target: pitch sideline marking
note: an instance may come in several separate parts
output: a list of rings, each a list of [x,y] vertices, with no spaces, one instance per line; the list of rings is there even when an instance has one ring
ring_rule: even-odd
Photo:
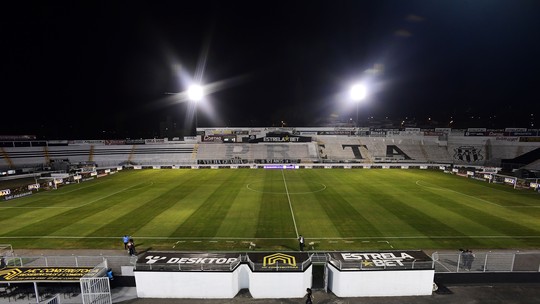
[[[286,181],[284,174],[284,170],[281,170],[283,180],[287,196],[290,209],[294,226],[297,238],[299,235],[295,218],[293,210],[289,193]]]
[[[464,238],[483,239],[506,239],[511,238],[536,239],[540,239],[540,235],[531,236],[515,235],[508,235],[504,236],[496,235],[483,235],[481,236],[411,236],[379,237],[311,237],[308,239],[319,240],[375,240],[379,239],[390,240],[394,239],[398,240],[403,239],[460,239]],[[148,236],[135,236],[135,238],[140,239],[172,240],[181,240],[177,242],[181,242],[187,240],[244,240],[248,239],[269,240],[296,240],[296,238],[269,238],[247,237],[170,237]],[[40,238],[47,239],[121,239],[121,236],[60,236],[49,235],[45,236],[0,236],[0,239],[13,239],[17,238],[24,239],[36,239]]]
[[[71,209],[75,207],[69,206],[62,207],[60,206],[45,206],[41,207],[37,206],[0,206],[0,209]]]
[[[493,205],[504,208],[540,208],[540,206],[515,206],[499,205],[501,204],[491,202],[477,197],[473,196],[457,191],[453,190],[443,187],[431,184],[433,186],[429,186],[421,185],[420,182],[428,184],[430,184],[430,183],[424,181],[418,180],[414,183],[421,187],[434,189],[436,190],[440,190],[447,191],[459,194],[468,197]]]

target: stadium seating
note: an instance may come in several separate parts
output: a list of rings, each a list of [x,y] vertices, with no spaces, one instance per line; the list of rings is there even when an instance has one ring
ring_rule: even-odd
[[[86,141],[53,141],[47,145],[36,146],[28,145],[4,145],[1,149],[2,158],[0,169],[32,168],[57,161],[73,163],[93,162],[100,167],[110,167],[128,164],[147,166],[190,166],[198,164],[239,164],[273,162],[334,163],[446,163],[468,166],[501,166],[502,160],[512,160],[539,148],[540,144],[534,136],[525,137],[522,142],[520,136],[474,136],[462,130],[452,130],[448,133],[429,131],[377,131],[371,136],[354,136],[355,132],[329,129],[320,130],[307,128],[301,130],[287,129],[248,128],[244,130],[208,130],[212,134],[228,134],[229,137],[236,136],[235,141],[230,143],[185,141],[169,141],[165,139],[144,139],[132,141],[128,144],[129,140],[113,141],[90,140]],[[259,141],[255,143],[252,139],[264,139],[270,135],[271,141]],[[300,139],[309,141],[294,141],[290,139]],[[538,168],[538,163],[530,168]],[[283,138],[276,136],[283,133]]]

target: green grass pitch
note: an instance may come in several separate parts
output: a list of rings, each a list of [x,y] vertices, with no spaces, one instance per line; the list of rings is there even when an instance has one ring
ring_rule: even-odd
[[[256,243],[258,250],[298,250],[296,235],[303,234],[307,243],[314,242],[314,250],[429,249],[487,248],[540,248],[540,195],[531,191],[515,190],[508,186],[491,184],[442,173],[437,171],[392,169],[318,169],[286,170],[244,169],[155,170],[149,169],[128,171],[51,191],[0,203],[0,243],[12,244],[14,248],[92,248],[115,249],[123,248],[121,238],[125,233],[133,236],[139,250],[187,250],[240,251],[247,250],[250,242]]]

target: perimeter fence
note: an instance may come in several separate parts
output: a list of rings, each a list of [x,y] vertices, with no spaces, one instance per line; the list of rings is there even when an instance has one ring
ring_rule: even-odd
[[[106,261],[109,269],[110,268],[116,273],[122,273],[121,270],[122,266],[135,266],[138,257],[126,256],[13,256],[11,257],[5,257],[6,266],[29,267],[93,267]]]
[[[469,257],[458,251],[454,253],[444,252],[435,252],[431,255],[433,267],[436,273],[465,272],[540,272],[540,251],[514,252],[495,252],[491,251],[485,252],[474,252],[473,258]],[[9,256],[4,258],[7,266],[32,267],[50,267],[61,266],[84,267],[93,267],[107,260],[108,267],[116,273],[121,273],[122,266],[136,267],[137,257],[121,256]],[[328,253],[323,252],[310,252],[310,261],[315,263],[322,264],[329,261]],[[172,265],[169,270],[184,271],[203,271],[208,270],[199,266],[195,267],[191,266],[182,267],[178,265]],[[159,269],[150,265],[137,265],[137,269],[140,270],[146,267],[148,271],[153,268]],[[228,270],[238,265],[226,265],[223,270]],[[417,268],[418,264],[411,264],[407,268]],[[212,270],[216,269],[214,264]]]
[[[435,271],[440,273],[457,272],[540,272],[540,251],[534,252],[481,252],[468,253],[465,251],[453,253],[440,253],[436,252],[432,254]]]

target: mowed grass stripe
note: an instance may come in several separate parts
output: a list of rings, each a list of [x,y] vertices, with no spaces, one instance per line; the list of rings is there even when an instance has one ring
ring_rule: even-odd
[[[313,236],[322,237],[330,237],[340,235],[334,224],[317,199],[317,197],[322,192],[326,191],[326,184],[317,181],[320,180],[314,176],[313,172],[286,171],[287,180],[292,181],[296,184],[302,184],[298,191],[303,193],[291,195],[291,199],[294,212],[299,233],[308,238]],[[296,189],[290,189],[294,191]]]
[[[468,206],[473,207],[477,210],[489,210],[489,212],[501,218],[512,218],[520,222],[525,225],[531,225],[538,224],[537,218],[540,214],[540,208],[515,208],[517,204],[502,205],[494,202],[500,194],[499,192],[493,193],[489,197],[485,189],[482,195],[485,198],[482,198],[477,195],[467,194],[469,188],[474,187],[474,184],[469,184],[465,183],[454,186],[456,190],[450,189],[437,183],[432,182],[432,180],[427,181],[421,180],[417,183],[423,191],[429,191],[436,195],[447,197],[454,197],[456,202],[467,202]],[[516,192],[515,201],[520,200],[526,197],[533,205],[535,200],[540,203],[540,196],[536,195],[532,196],[527,193],[520,192],[519,190],[512,190]]]
[[[237,180],[238,173],[227,170],[214,171],[220,176],[219,183],[214,185],[204,184],[197,190],[212,193],[198,208],[194,213],[190,216],[175,230],[171,236],[178,237],[207,237],[216,236],[220,227],[235,199],[244,184],[243,179]]]
[[[339,182],[335,183],[335,178],[332,174],[328,175],[324,174],[327,187],[325,191],[319,193],[316,197],[317,201],[322,207],[327,215],[331,220],[339,233],[339,237],[368,236],[372,237],[384,235],[381,231],[367,219],[363,212],[358,211],[350,202],[341,195],[343,192]]]
[[[228,212],[222,222],[216,235],[218,237],[240,237],[253,238],[256,234],[258,222],[259,221],[258,217],[261,205],[262,193],[248,189],[247,187],[252,181],[261,180],[262,172],[259,170],[242,170],[235,179],[235,181],[240,189],[236,196],[233,200]]]
[[[454,191],[463,195],[467,195],[499,205],[503,207],[510,207],[515,206],[519,207],[534,206],[540,206],[540,201],[537,194],[533,192],[525,190],[516,190],[507,185],[494,184],[476,180],[464,178],[459,176],[445,174],[443,179],[434,172],[428,172],[429,178],[423,177],[419,177],[420,180],[431,183],[449,191]],[[538,211],[533,209],[525,209],[532,211]]]
[[[94,180],[83,183],[72,185],[48,192],[41,190],[37,194],[19,199],[13,200],[5,203],[2,207],[14,206],[21,207],[43,208],[44,207],[74,207],[80,205],[80,201],[85,199],[86,196],[90,199],[95,199],[95,196],[109,189],[118,189],[118,186],[109,181],[110,177],[98,180]],[[70,195],[71,190],[66,190],[72,187],[76,187],[81,189],[77,191],[77,195]],[[2,212],[9,212],[7,208],[2,208]],[[91,186],[85,185],[85,183],[93,184]],[[13,212],[17,212],[16,209],[12,209]]]
[[[540,234],[540,231],[530,228],[527,223],[532,224],[539,219],[520,214],[516,215],[516,212],[503,208],[486,208],[484,203],[473,198],[464,198],[457,195],[442,195],[431,189],[424,190],[431,193],[431,204],[434,206],[439,206],[447,210],[447,213],[455,213],[460,215],[479,225],[489,228],[489,230],[498,232],[495,234],[510,235],[535,235]],[[466,231],[477,230],[482,230],[478,227],[464,227]],[[485,232],[489,235],[495,235],[491,232]],[[455,223],[459,225],[464,223]],[[516,220],[508,220],[512,218]]]
[[[82,231],[84,236],[96,237],[103,236],[109,236],[107,237],[122,235],[126,233],[131,234],[134,232],[130,226],[129,230],[122,228],[118,229],[118,225],[122,218],[126,214],[126,210],[130,210],[142,204],[147,201],[154,199],[160,195],[161,191],[157,190],[153,187],[147,186],[154,184],[153,180],[157,177],[156,172],[141,174],[144,178],[139,178],[135,175],[131,175],[131,181],[127,180],[126,184],[134,184],[134,186],[118,195],[111,197],[111,199],[100,203],[95,213],[90,216],[81,219],[55,232],[54,235],[72,235],[75,233],[80,236]],[[135,183],[142,180],[145,183]],[[169,186],[173,186],[172,182]]]
[[[103,196],[92,203],[80,208],[74,208],[70,210],[59,213],[49,217],[41,217],[33,221],[25,223],[25,226],[13,231],[9,233],[12,236],[45,235],[43,234],[50,235],[68,225],[79,219],[88,217],[104,209],[113,209],[117,203],[123,200],[120,189],[117,192]],[[136,184],[123,190],[124,191],[137,186]],[[47,230],[43,228],[47,226]]]
[[[339,190],[343,197],[375,227],[381,232],[382,236],[394,236],[398,235],[407,236],[413,236],[424,235],[421,231],[410,225],[397,216],[387,211],[377,200],[379,193],[383,192],[393,191],[388,189],[389,185],[393,183],[393,181],[382,180],[375,172],[369,171],[354,171],[348,170],[347,172],[332,174],[339,186]]]
[[[159,189],[152,189],[160,195],[149,200],[140,200],[137,205],[132,207],[129,212],[123,213],[124,215],[95,231],[92,235],[122,235],[126,233],[134,235],[137,230],[153,220],[157,216],[168,209],[181,199],[197,189],[201,185],[197,174],[181,176],[165,188]],[[136,193],[126,193],[126,198],[136,195]]]
[[[179,196],[177,201],[167,209],[139,228],[133,235],[151,237],[149,236],[160,237],[173,235],[180,225],[186,221],[200,206],[212,193],[211,191],[203,191],[203,187],[202,184],[197,186],[197,188],[183,196]]]
[[[435,210],[431,208],[428,200],[412,195],[405,190],[405,187],[389,187],[389,183],[381,179],[376,180],[374,175],[370,183],[363,185],[367,188],[369,188],[372,193],[378,193],[370,198],[371,203],[381,206],[389,213],[393,215],[401,221],[401,223],[395,223],[401,226],[410,226],[420,233],[427,236],[442,236],[446,235],[451,236],[462,236],[466,239],[466,235],[452,226],[447,224],[440,216],[440,210]],[[394,180],[391,184],[395,184]],[[389,236],[387,233],[385,236]]]
[[[263,175],[264,185],[259,209],[257,230],[256,231],[255,236],[260,238],[271,237],[287,238],[288,237],[295,238],[296,234],[287,196],[286,194],[282,175],[280,170],[264,170]]]

